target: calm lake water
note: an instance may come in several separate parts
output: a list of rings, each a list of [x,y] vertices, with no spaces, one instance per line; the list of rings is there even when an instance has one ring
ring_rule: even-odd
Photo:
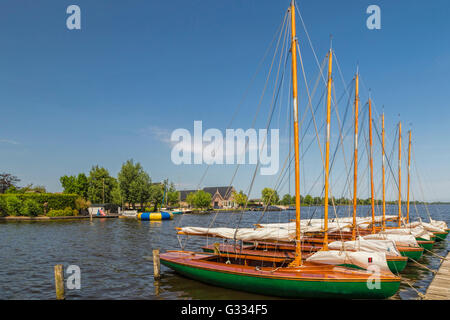
[[[55,299],[53,266],[57,264],[70,265],[78,265],[81,270],[81,290],[66,290],[66,299],[273,299],[275,298],[245,293],[211,286],[179,276],[162,265],[162,277],[159,286],[155,287],[153,279],[152,249],[181,249],[174,227],[183,226],[208,226],[215,217],[214,226],[240,227],[248,227],[257,222],[287,222],[296,215],[293,211],[267,212],[263,217],[261,212],[208,214],[202,215],[176,215],[172,221],[155,222],[139,221],[132,219],[99,219],[79,221],[19,222],[0,222],[0,299]],[[410,262],[405,270],[401,275],[420,292],[425,292],[433,277],[431,272]],[[429,205],[428,210],[433,219],[449,221],[450,205]],[[201,246],[206,245],[207,239],[202,237],[182,237],[181,240],[186,249],[199,251]],[[419,295],[407,284],[402,281],[401,289],[394,299],[417,299]],[[428,253],[419,262],[434,270],[439,267],[440,259]],[[448,241],[440,241],[433,248],[433,252],[444,257],[449,250]],[[319,208],[311,207],[302,207],[302,218],[322,216]],[[429,221],[425,206],[412,207],[412,219],[420,215],[425,221]],[[361,206],[358,210],[360,216],[370,215],[370,207]],[[338,216],[347,216],[349,211],[348,207],[338,207]],[[388,206],[388,214],[396,214],[396,206]],[[215,242],[209,238],[209,243]]]

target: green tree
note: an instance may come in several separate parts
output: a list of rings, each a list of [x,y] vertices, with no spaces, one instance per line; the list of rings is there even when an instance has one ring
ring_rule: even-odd
[[[274,190],[270,188],[264,188],[262,191],[262,198],[265,205],[273,205],[278,203],[279,202],[279,198],[278,193]]]
[[[5,172],[0,174],[0,193],[5,193],[11,186],[17,187],[16,183],[20,182],[20,179],[16,176],[13,175]]]
[[[292,199],[291,195],[287,194],[285,194],[282,199],[280,203],[283,205],[290,205],[292,203]]]
[[[179,203],[180,198],[180,194],[176,189],[174,184],[172,183],[170,183],[170,184],[167,191],[166,192],[167,203],[171,206],[177,206]]]
[[[60,178],[60,181],[63,188],[63,192],[69,194],[76,194],[80,196],[85,199],[89,198],[88,197],[88,193],[89,185],[88,179],[84,173],[81,173],[77,175],[79,176],[69,176],[65,175]]]
[[[307,205],[311,205],[313,204],[313,200],[312,196],[308,194],[308,195],[305,196],[304,200],[304,204]]]
[[[116,204],[114,205],[122,206],[122,196],[120,190],[119,183],[116,183],[116,184],[111,192],[111,196],[112,198],[111,203]]]
[[[156,190],[152,190],[151,180],[149,175],[144,170],[140,163],[138,162],[135,164],[132,158],[123,163],[122,167],[118,175],[118,180],[120,192],[122,199],[122,201],[132,205],[134,209],[136,203],[140,203],[142,207],[145,202],[151,201],[151,194]]]
[[[195,195],[196,194],[192,192],[190,193],[186,196],[186,201],[192,208],[194,205]]]
[[[149,200],[152,204],[154,207],[154,211],[156,211],[158,210],[158,206],[161,205],[163,199],[164,191],[164,185],[162,184],[155,184],[150,187],[150,193]]]
[[[247,195],[241,190],[238,192],[240,193],[234,192],[233,195],[234,202],[238,204],[240,206],[238,207],[242,207],[246,204],[247,200]]]
[[[202,190],[200,190],[196,192],[194,196],[194,206],[197,208],[203,208],[205,209],[210,207],[211,205],[212,198],[211,194],[208,193]]]
[[[89,174],[88,181],[88,196],[89,200],[93,203],[112,203],[112,191],[117,183],[116,179],[110,176],[108,170],[102,167],[97,166],[93,166]]]

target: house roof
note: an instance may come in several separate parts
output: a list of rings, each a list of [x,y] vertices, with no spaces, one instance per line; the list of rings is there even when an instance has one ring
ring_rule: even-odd
[[[203,191],[210,193],[213,197],[217,191],[224,200],[228,200],[231,196],[234,189],[232,186],[221,186],[217,187],[207,187],[203,188]]]

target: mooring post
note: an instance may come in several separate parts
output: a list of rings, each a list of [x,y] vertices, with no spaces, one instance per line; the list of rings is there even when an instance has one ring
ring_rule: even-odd
[[[219,243],[215,243],[213,244],[214,246],[214,254],[219,255],[220,253],[219,247],[220,245]]]
[[[59,300],[64,300],[65,298],[64,285],[64,280],[63,265],[59,264],[54,266],[55,285],[56,295],[56,299]]]
[[[159,296],[160,294],[160,281],[158,280],[156,281],[154,281],[154,288],[155,296]]]
[[[153,252],[153,258],[154,274],[154,278],[155,280],[159,280],[160,278],[160,253],[159,249],[154,249]]]

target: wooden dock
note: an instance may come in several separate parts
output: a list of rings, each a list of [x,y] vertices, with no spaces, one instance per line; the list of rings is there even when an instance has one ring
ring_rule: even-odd
[[[433,280],[429,286],[426,292],[425,296],[425,300],[450,300],[450,253],[448,253],[445,260],[443,260],[439,269]]]

